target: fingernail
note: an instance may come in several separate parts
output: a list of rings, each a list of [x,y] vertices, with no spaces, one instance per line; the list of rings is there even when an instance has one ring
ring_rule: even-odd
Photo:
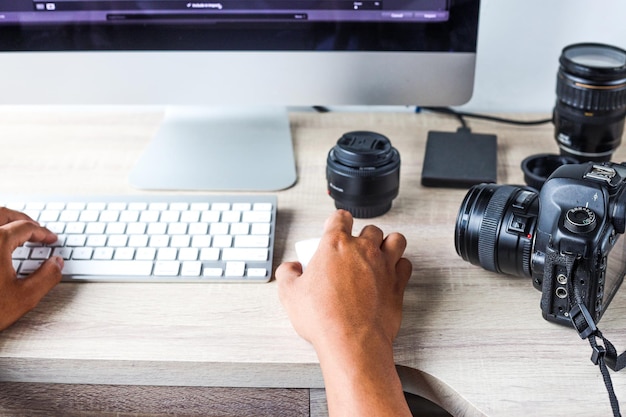
[[[64,262],[63,258],[58,256],[51,257],[58,266],[60,270],[62,270],[64,266]]]

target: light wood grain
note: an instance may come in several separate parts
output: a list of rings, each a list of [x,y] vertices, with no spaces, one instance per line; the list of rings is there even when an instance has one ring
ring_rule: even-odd
[[[456,416],[582,416],[611,414],[600,371],[590,363],[590,347],[571,330],[543,321],[539,307],[540,294],[528,279],[495,275],[465,262],[455,253],[453,237],[456,215],[466,190],[424,188],[419,184],[427,130],[453,131],[458,127],[455,119],[440,115],[396,113],[292,113],[291,118],[299,179],[294,187],[277,193],[279,205],[275,267],[282,261],[295,259],[294,243],[299,240],[320,235],[323,221],[335,207],[326,192],[325,172],[326,154],[342,133],[352,130],[372,130],[387,135],[402,156],[400,193],[389,213],[376,219],[355,221],[355,233],[368,222],[377,224],[386,232],[401,231],[408,237],[407,255],[414,264],[414,273],[406,292],[403,325],[394,350],[405,389],[435,402]],[[61,284],[33,311],[0,335],[0,381],[17,382],[167,386],[288,388],[323,388],[323,382],[314,350],[294,332],[280,304],[274,282],[259,285],[231,284]],[[127,173],[163,117],[159,111],[12,109],[0,109],[0,193],[139,194],[127,182]],[[498,134],[498,178],[501,183],[523,183],[520,161],[529,154],[557,151],[551,126],[516,127],[471,120],[473,132]],[[626,349],[626,290],[620,291],[599,326],[618,348]],[[626,402],[626,373],[611,374],[618,398]],[[626,149],[620,147],[614,160],[626,160]],[[531,118],[545,115],[512,115]]]

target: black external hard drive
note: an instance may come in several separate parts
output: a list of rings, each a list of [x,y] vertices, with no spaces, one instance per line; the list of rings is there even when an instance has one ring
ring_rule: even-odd
[[[460,128],[457,132],[447,132],[431,131],[428,135],[423,165],[421,182],[423,186],[434,187],[461,188],[467,188],[480,183],[495,183],[497,179],[497,139],[495,135],[487,134],[475,134]]]

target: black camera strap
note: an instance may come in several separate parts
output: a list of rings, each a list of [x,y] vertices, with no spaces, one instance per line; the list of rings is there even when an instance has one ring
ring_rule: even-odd
[[[574,280],[572,274],[575,262],[578,258],[574,255],[562,254],[566,259],[567,279],[570,297],[570,303],[573,307],[569,310],[569,317],[574,327],[582,339],[588,339],[592,350],[591,360],[594,365],[598,365],[606,387],[614,417],[621,417],[618,401],[614,389],[608,368],[616,372],[626,367],[626,352],[619,355],[613,344],[607,339],[606,339],[598,328],[587,308],[583,302],[579,287],[573,284]],[[602,340],[603,345],[599,345],[597,340],[598,338]]]
[[[609,398],[614,417],[621,417],[619,407],[619,403],[616,396],[608,368],[617,371],[621,370],[626,364],[626,351],[618,356],[616,350],[611,342],[607,340],[597,328],[586,307],[583,303],[578,303],[570,310],[570,318],[575,328],[582,339],[588,339],[592,350],[591,360],[594,364],[599,366]],[[601,339],[604,345],[599,345],[596,339]]]

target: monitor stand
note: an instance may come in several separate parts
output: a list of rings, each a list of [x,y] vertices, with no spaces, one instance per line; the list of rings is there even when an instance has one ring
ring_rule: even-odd
[[[129,181],[136,188],[150,190],[221,191],[274,191],[288,188],[296,182],[296,170],[288,116],[285,108],[263,107],[242,108],[236,107],[174,107],[166,110],[164,121],[130,174]]]

